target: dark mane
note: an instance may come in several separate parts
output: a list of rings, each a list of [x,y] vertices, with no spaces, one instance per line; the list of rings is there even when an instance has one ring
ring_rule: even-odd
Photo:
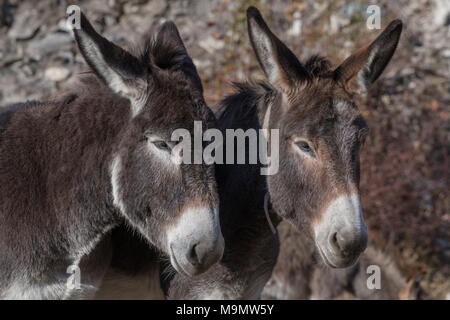
[[[309,72],[312,77],[312,78],[323,77],[329,76],[332,70],[331,68],[332,66],[331,62],[326,58],[322,56],[318,55],[313,55],[308,59],[304,65],[305,69]]]
[[[233,83],[233,86],[236,92],[233,94],[228,96],[221,101],[217,114],[224,128],[230,128],[230,124],[235,124],[242,121],[247,122],[254,118],[257,113],[257,107],[259,102],[265,98],[269,98],[274,92],[274,88],[269,83],[261,81],[262,82],[255,82],[247,81],[249,82]]]

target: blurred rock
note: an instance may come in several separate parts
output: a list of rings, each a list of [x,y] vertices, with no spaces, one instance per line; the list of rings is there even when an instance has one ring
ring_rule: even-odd
[[[340,31],[342,27],[346,26],[350,24],[350,19],[348,19],[337,14],[332,14],[330,17],[330,27],[329,31],[333,34],[334,34]]]
[[[208,52],[208,53],[213,54],[218,50],[222,50],[220,49],[224,48],[224,42],[221,40],[217,39],[213,36],[210,36],[205,39],[204,39],[199,42],[199,46]]]
[[[62,49],[66,46],[72,44],[73,40],[72,36],[68,33],[64,32],[54,33],[45,35],[44,38],[37,40],[32,40],[29,44],[27,49],[27,53],[31,56],[36,57],[37,60],[46,55],[50,53],[56,53]]]
[[[24,11],[24,13],[20,15],[16,15],[12,27],[8,32],[8,36],[13,39],[20,40],[28,40],[34,37],[37,33],[40,27],[41,22],[38,16],[38,12],[35,10],[28,11]]]
[[[60,67],[50,67],[45,70],[45,77],[49,80],[57,82],[67,79],[70,75],[72,73],[68,69]]]
[[[298,11],[296,11],[293,16],[293,22],[291,27],[288,31],[288,34],[291,36],[299,36],[301,33],[302,28],[302,24],[301,13]]]

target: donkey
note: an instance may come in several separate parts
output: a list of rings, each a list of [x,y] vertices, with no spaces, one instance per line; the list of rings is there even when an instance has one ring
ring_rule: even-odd
[[[328,60],[322,57],[314,56],[302,64],[283,42],[273,34],[256,8],[250,7],[247,11],[248,29],[252,46],[268,82],[238,84],[236,93],[222,100],[222,113],[218,120],[221,129],[279,129],[279,172],[265,177],[260,175],[260,165],[217,165],[216,176],[220,198],[221,226],[226,245],[223,259],[204,274],[191,278],[179,274],[164,282],[164,290],[169,298],[190,298],[253,299],[259,297],[272,272],[278,254],[277,237],[272,233],[264,213],[263,205],[266,192],[270,194],[271,208],[267,210],[268,217],[276,226],[283,219],[306,235],[312,242],[321,258],[331,268],[343,268],[352,265],[366,247],[368,239],[367,229],[363,219],[359,191],[359,151],[368,133],[368,127],[352,98],[357,89],[364,91],[379,77],[394,53],[402,30],[402,21],[395,20],[371,43],[350,56],[333,70]],[[270,131],[266,130],[268,144],[272,146]]]
[[[168,255],[173,266],[178,272],[191,276],[202,272],[221,259],[224,246],[218,215],[218,197],[213,166],[180,163],[180,149],[170,135],[175,129],[185,128],[193,135],[194,121],[201,121],[205,128],[215,126],[214,115],[204,102],[201,81],[173,22],[164,23],[155,37],[146,36],[142,51],[138,54],[132,54],[102,37],[94,29],[82,13],[79,28],[74,30],[76,42],[83,56],[95,74],[84,77],[78,86],[50,101],[27,103],[9,108],[1,118],[0,173],[0,299],[43,299],[84,298],[93,296],[111,262],[111,243],[108,232],[117,226],[126,226],[152,246]],[[66,284],[73,277],[65,271],[72,272],[78,268],[82,279],[78,289],[75,283]]]
[[[402,273],[389,255],[374,246],[369,245],[356,264],[348,268],[338,269],[329,268],[315,258],[314,247],[304,233],[300,232],[287,222],[281,222],[278,228],[281,243],[279,257],[271,277],[263,291],[262,299],[329,299],[338,298],[347,292],[359,299],[388,299],[415,300],[424,296],[424,292],[420,289],[420,278],[406,280]],[[370,275],[366,272],[371,264],[380,267],[380,288],[370,289],[366,283]]]

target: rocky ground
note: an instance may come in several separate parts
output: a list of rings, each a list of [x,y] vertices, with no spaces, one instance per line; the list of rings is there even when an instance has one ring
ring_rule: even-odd
[[[96,1],[30,0],[0,0],[0,105],[34,99],[44,99],[71,85],[73,80],[86,66],[65,23],[66,8],[72,4],[79,5],[100,33],[115,42],[124,45],[138,41],[150,28],[167,19],[175,21],[204,82],[206,98],[212,108],[226,94],[232,90],[230,82],[263,76],[251,51],[246,29],[245,10],[251,4],[259,7],[275,32],[302,58],[317,53],[328,56],[334,63],[338,63],[353,51],[375,37],[378,31],[366,28],[367,2],[358,0],[349,1],[217,0],[101,0]],[[450,112],[450,2],[445,0],[375,1],[381,10],[381,26],[398,17],[404,21],[405,26],[399,48],[384,75],[367,95],[360,97],[361,110],[368,120],[371,130],[370,138],[362,156],[362,198],[373,241],[393,254],[407,276],[423,275],[423,286],[433,298],[448,298],[450,290],[450,202],[449,198]]]

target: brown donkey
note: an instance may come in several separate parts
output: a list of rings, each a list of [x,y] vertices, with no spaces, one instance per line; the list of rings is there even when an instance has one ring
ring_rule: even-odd
[[[312,242],[323,261],[330,267],[339,268],[351,266],[366,248],[368,237],[362,214],[359,191],[359,150],[368,132],[368,128],[353,99],[354,89],[366,90],[379,77],[394,53],[402,30],[402,21],[395,20],[371,43],[349,57],[338,68],[332,69],[328,59],[316,56],[302,64],[290,50],[271,32],[257,9],[251,6],[247,12],[249,34],[253,48],[269,83],[239,84],[237,93],[228,97],[222,102],[223,112],[218,121],[220,129],[279,129],[279,172],[265,177],[260,175],[260,165],[217,165],[216,172],[220,201],[220,220],[226,244],[223,259],[205,273],[190,279],[182,275],[176,275],[172,281],[164,283],[169,298],[214,298],[237,299],[258,298],[275,265],[277,254],[277,238],[273,236],[264,215],[263,206],[265,194],[269,191],[272,208],[271,220],[278,224],[280,217],[305,234]],[[267,134],[267,140],[271,146],[271,135]]]
[[[203,99],[200,79],[174,24],[170,22],[164,24],[154,38],[146,40],[140,55],[133,55],[100,36],[82,14],[80,29],[74,30],[76,41],[86,61],[101,81],[91,75],[84,78],[78,87],[52,101],[20,104],[10,108],[1,116],[0,175],[0,298],[11,299],[43,298],[54,299],[92,296],[110,264],[111,254],[107,232],[116,226],[126,224],[150,244],[167,254],[175,270],[187,275],[194,275],[204,271],[221,258],[223,251],[223,239],[219,224],[218,209],[219,205],[213,166],[180,164],[180,148],[170,139],[174,129],[183,128],[193,134],[194,121],[202,121],[204,128],[215,126],[215,119]],[[65,271],[78,269],[81,273],[80,291],[75,283],[66,284],[70,275]]]

